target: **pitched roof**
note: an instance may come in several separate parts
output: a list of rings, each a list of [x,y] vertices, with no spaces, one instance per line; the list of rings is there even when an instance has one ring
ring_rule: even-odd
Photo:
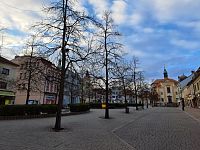
[[[7,59],[0,56],[0,63],[13,65],[14,66],[20,66],[16,64]]]
[[[189,80],[191,81],[187,83],[187,86],[191,85],[200,75],[200,66],[195,73],[194,71],[194,75],[192,76],[192,80]]]
[[[166,81],[170,81],[176,83],[174,84],[178,84],[178,81],[174,80],[175,79],[166,78],[164,79],[157,79],[151,84],[157,84],[162,83]]]

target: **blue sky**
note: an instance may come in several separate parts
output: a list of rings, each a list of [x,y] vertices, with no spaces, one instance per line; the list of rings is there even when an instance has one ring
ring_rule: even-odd
[[[118,30],[123,34],[122,42],[125,46],[125,51],[131,56],[137,56],[140,60],[140,66],[145,72],[146,78],[150,80],[163,77],[163,67],[166,65],[170,77],[176,79],[178,75],[184,74],[189,75],[191,70],[195,70],[199,67],[200,49],[200,15],[199,11],[200,5],[200,0],[78,0],[79,4],[77,5],[77,9],[86,11],[91,14],[96,14],[99,18],[105,10],[111,10],[113,13],[113,19],[118,26]],[[3,43],[2,55],[10,59],[14,57],[15,54],[19,54],[24,41],[29,31],[28,27],[35,22],[44,17],[41,11],[42,6],[48,2],[48,0],[1,0],[0,3],[0,25],[8,28],[0,34],[3,35]]]

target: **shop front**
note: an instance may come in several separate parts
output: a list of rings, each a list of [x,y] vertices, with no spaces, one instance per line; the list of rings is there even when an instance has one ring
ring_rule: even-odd
[[[15,93],[11,91],[0,91],[0,105],[9,105],[14,104],[15,97]]]
[[[56,104],[57,96],[56,94],[45,94],[45,99],[44,104]]]

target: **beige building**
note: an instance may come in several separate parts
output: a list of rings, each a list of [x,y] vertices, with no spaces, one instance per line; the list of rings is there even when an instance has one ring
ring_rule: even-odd
[[[198,108],[200,108],[200,68],[198,68],[197,71],[192,71],[192,74],[189,76],[188,77],[183,75],[181,76],[179,76],[179,93],[180,93],[179,95],[180,99],[183,98],[185,102],[185,105],[188,106]]]
[[[198,68],[197,71],[194,72],[194,75],[192,79],[188,84],[187,87],[188,85],[188,92],[187,90],[188,96],[187,94],[188,98],[189,103],[190,101],[190,106],[194,107],[198,107],[199,109],[200,105],[200,68]]]
[[[0,56],[0,105],[9,104],[13,104],[15,99],[15,84],[16,74],[16,70],[18,66],[18,65]]]
[[[59,69],[53,64],[49,61],[41,57],[20,56],[17,56],[11,61],[19,65],[18,69],[17,70],[17,87],[15,100],[15,104],[55,104],[57,100],[58,96],[58,87]],[[30,95],[27,101],[27,97],[28,89],[30,89]]]
[[[164,79],[158,79],[153,82],[151,86],[152,86],[152,88],[158,95],[158,99],[159,99],[158,103],[161,105],[166,105],[177,104],[178,102],[178,81],[177,81],[173,79],[168,78],[168,74],[166,69],[164,67]]]

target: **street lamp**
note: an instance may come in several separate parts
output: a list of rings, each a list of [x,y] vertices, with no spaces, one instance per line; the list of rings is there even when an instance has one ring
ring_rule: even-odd
[[[144,90],[146,101],[147,105],[146,103],[146,108],[148,108],[148,100],[147,96],[149,91],[148,89],[144,89]]]

